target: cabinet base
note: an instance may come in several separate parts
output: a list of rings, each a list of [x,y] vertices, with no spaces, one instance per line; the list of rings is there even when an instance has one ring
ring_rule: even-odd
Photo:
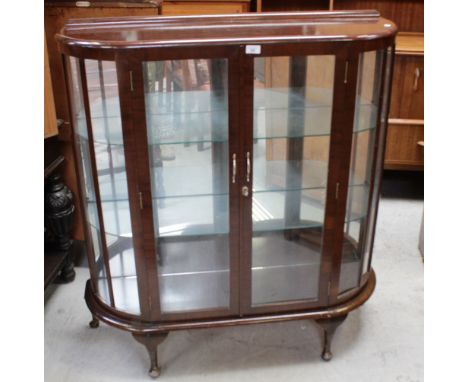
[[[90,280],[86,283],[85,298],[86,302],[93,316],[93,322],[101,321],[112,326],[131,332],[134,338],[146,347],[150,357],[151,365],[149,373],[153,377],[159,377],[160,369],[157,359],[157,347],[167,336],[170,331],[246,325],[295,320],[303,320],[308,319],[313,320],[323,329],[324,335],[322,359],[328,361],[332,359],[331,346],[331,341],[337,327],[345,320],[348,313],[356,309],[369,299],[375,289],[376,281],[375,272],[371,270],[367,281],[358,292],[349,299],[336,305],[332,306],[301,311],[265,315],[206,319],[189,321],[159,322],[152,322],[144,321],[135,316],[120,312],[106,305],[93,290]]]

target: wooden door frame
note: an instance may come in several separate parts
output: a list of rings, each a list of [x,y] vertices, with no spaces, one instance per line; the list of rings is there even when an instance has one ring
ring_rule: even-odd
[[[318,298],[314,300],[299,300],[270,303],[255,307],[251,306],[252,286],[251,268],[252,264],[252,191],[249,185],[249,198],[241,197],[241,234],[240,275],[241,286],[240,309],[241,315],[249,315],[310,309],[329,305],[335,302],[338,288],[344,222],[346,210],[347,190],[352,139],[359,54],[362,50],[372,50],[364,44],[340,44],[338,49],[334,42],[319,44],[281,44],[261,46],[261,53],[255,55],[245,54],[245,45],[241,45],[239,50],[241,69],[241,106],[241,134],[242,158],[253,151],[253,121],[254,57],[334,55],[335,59],[333,93],[333,99],[328,168],[327,192],[322,239],[323,245],[320,269]],[[244,178],[246,173],[245,165],[241,165],[240,170]],[[335,186],[338,182],[341,186],[338,194]]]
[[[157,52],[144,50],[127,52],[123,51],[116,54],[120,98],[125,147],[128,141],[128,160],[134,164],[127,166],[129,194],[134,241],[139,244],[135,246],[135,259],[142,264],[137,273],[143,286],[139,292],[144,294],[147,304],[147,315],[143,315],[143,319],[149,321],[178,321],[188,319],[219,318],[239,315],[239,217],[239,190],[238,183],[229,185],[229,243],[230,295],[228,308],[219,308],[167,313],[161,313],[157,256],[157,238],[154,232],[153,215],[153,204],[150,179],[150,160],[148,150],[143,73],[142,64],[146,61],[186,60],[223,58],[228,60],[229,158],[238,151],[239,98],[237,81],[239,74],[237,51],[234,47],[214,46],[203,50],[193,48],[187,49],[182,48],[166,49]],[[233,166],[229,159],[229,181],[232,177]],[[140,208],[140,192],[142,201],[142,208]]]
[[[227,58],[229,71],[229,158],[237,154],[237,179],[244,179],[246,175],[245,154],[252,151],[253,136],[253,57],[245,54],[245,44],[231,44],[200,48],[195,46],[183,47],[166,47],[159,49],[118,49],[113,51],[82,49],[78,47],[67,47],[64,51],[72,55],[77,54],[79,59],[114,60],[118,69],[118,79],[126,162],[127,176],[135,249],[135,260],[137,264],[141,311],[141,320],[145,322],[181,321],[189,319],[206,319],[302,310],[324,307],[337,303],[339,275],[341,264],[341,240],[336,239],[342,238],[347,195],[346,187],[349,176],[349,154],[335,154],[343,149],[352,134],[352,118],[347,118],[347,137],[335,137],[335,143],[330,142],[329,174],[335,173],[334,178],[330,175],[328,181],[324,243],[329,243],[328,247],[324,248],[320,274],[319,297],[317,301],[299,301],[269,304],[254,308],[250,307],[251,283],[250,276],[252,223],[251,218],[251,199],[239,196],[242,183],[230,184],[230,307],[226,309],[214,309],[160,314],[159,287],[156,257],[156,239],[154,233],[151,189],[149,171],[149,155],[147,150],[136,150],[137,147],[148,147],[146,125],[142,68],[143,61]],[[357,59],[358,54],[390,46],[387,38],[373,41],[344,41],[267,44],[261,45],[262,53],[256,57],[327,55],[335,55],[334,106],[335,110],[336,84],[343,77],[342,65],[337,68],[337,57]],[[353,97],[347,98],[347,104],[354,116],[354,99],[356,87],[357,63],[348,73],[348,84],[353,83]],[[341,186],[338,201],[341,205],[337,208],[332,200],[336,194],[335,187],[337,180]],[[134,92],[130,92],[130,70],[132,74]],[[332,130],[338,128],[339,122],[332,122]],[[143,209],[140,210],[140,192],[142,192]],[[340,169],[340,165],[345,169],[337,173],[331,168]],[[131,315],[116,310],[122,317]],[[348,158],[345,167],[342,158]],[[230,178],[232,174],[232,167],[230,162]],[[330,213],[335,207],[336,213]]]

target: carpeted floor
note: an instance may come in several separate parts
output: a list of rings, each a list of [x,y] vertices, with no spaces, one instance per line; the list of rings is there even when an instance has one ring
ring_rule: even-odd
[[[385,197],[381,202],[375,244],[373,266],[377,275],[377,286],[373,296],[364,306],[352,313],[337,331],[332,346],[335,358],[329,363],[321,361],[321,333],[312,322],[302,321],[221,329],[172,332],[160,348],[159,356],[162,369],[161,381],[240,381],[387,382],[423,382],[423,264],[418,248],[418,238],[423,208],[422,199],[397,199]],[[76,281],[67,285],[53,286],[47,292],[45,307],[45,382],[64,382],[147,381],[151,380],[147,373],[149,362],[146,350],[127,333],[102,324],[97,330],[89,329],[90,314],[83,299],[84,288],[88,273],[87,268],[77,268]]]

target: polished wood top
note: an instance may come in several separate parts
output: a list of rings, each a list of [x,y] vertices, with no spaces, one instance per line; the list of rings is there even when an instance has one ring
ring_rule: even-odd
[[[330,41],[372,40],[395,35],[397,29],[394,23],[381,17],[377,11],[323,11],[319,12],[305,12],[217,15],[165,17],[137,17],[86,19],[70,20],[57,36],[59,44],[92,48],[121,49],[158,46],[187,46],[200,45],[259,44],[285,42]]]

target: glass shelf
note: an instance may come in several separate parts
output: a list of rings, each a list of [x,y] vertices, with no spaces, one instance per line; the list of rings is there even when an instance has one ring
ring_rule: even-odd
[[[318,280],[311,279],[311,275],[319,274],[321,258],[320,245],[312,245],[305,240],[284,240],[283,232],[270,232],[253,236],[252,243],[252,302],[254,306],[272,302],[314,298],[318,291]]]
[[[293,138],[320,136],[329,136],[332,116],[332,106],[328,100],[332,100],[332,89],[311,88],[310,92],[314,95],[312,99],[305,99],[291,92],[295,88],[274,88],[272,89],[255,89],[254,139]],[[354,132],[362,132],[374,128],[376,124],[377,109],[373,104],[362,99],[358,99],[354,127]],[[299,130],[295,131],[287,126],[290,118],[293,125],[299,125]],[[296,108],[289,108],[290,102],[304,105],[304,107]],[[298,118],[298,124],[294,123],[295,118]],[[290,111],[298,111],[296,115]],[[302,118],[303,113],[304,124],[301,123]]]
[[[309,189],[299,190],[254,192],[252,197],[253,233],[314,228],[323,226],[326,189]],[[175,197],[157,200],[158,206],[158,237],[163,239],[174,237],[188,237],[226,235],[229,231],[227,213],[229,194],[210,195]],[[108,235],[108,244],[115,241],[117,237],[132,237],[131,223],[129,219],[128,202],[124,201],[107,201],[102,203],[104,218],[106,222],[110,222],[106,227],[106,235]],[[300,205],[301,213],[299,222],[286,222],[284,215],[285,211],[285,205],[287,197],[300,199]],[[346,222],[363,219],[365,215],[348,211]],[[357,185],[352,187],[356,193],[368,191],[368,185]],[[218,207],[216,217],[213,213],[215,205],[226,206],[224,210]],[[185,224],[180,224],[181,220]]]
[[[223,306],[227,308],[229,299],[229,265],[226,258],[215,256],[216,250],[223,245],[223,238],[216,241],[205,239],[195,239],[182,242],[161,240],[158,250],[161,257],[159,278],[162,298],[161,302],[165,312],[206,309]],[[316,273],[320,266],[320,245],[310,244],[307,240],[285,241],[281,232],[255,234],[252,243],[255,255],[252,259],[252,271],[255,275],[253,286],[253,304],[294,299],[304,299],[316,296],[317,290],[313,288],[303,288],[304,283],[311,284],[310,275]],[[136,276],[122,271],[122,275],[112,277],[114,297],[117,306],[128,313],[139,314],[139,306]],[[97,281],[104,299],[108,301],[107,282],[101,278]],[[121,262],[120,256],[113,256],[110,261]],[[302,283],[290,283],[291,279],[300,280]],[[186,249],[190,247],[190,254]],[[213,285],[219,286],[213,289]]]
[[[204,309],[216,307],[227,307],[229,303],[229,258],[225,256],[219,256],[220,251],[226,251],[229,247],[229,235],[220,235],[215,237],[177,239],[165,238],[158,240],[158,247],[159,263],[158,272],[161,291],[161,303],[165,311],[169,312]]]
[[[137,279],[135,275],[133,276],[129,276],[111,277],[115,305],[118,309],[131,314],[140,315]],[[103,278],[98,278],[98,288],[101,296],[108,305],[111,305],[110,300],[107,279]]]
[[[229,264],[224,264],[222,257],[213,256],[217,245],[222,244],[207,240],[199,239],[188,242],[168,242],[158,248],[162,261],[159,274],[162,302],[165,312],[206,309],[227,305],[229,300]],[[255,234],[252,243],[255,255],[252,259],[252,271],[255,275],[253,285],[252,305],[257,305],[280,300],[306,299],[317,295],[317,289],[303,288],[304,284],[311,284],[310,275],[316,273],[320,266],[320,245],[313,247],[304,240],[294,241],[284,241],[281,232]],[[137,280],[135,275],[127,272],[111,278],[116,306],[120,309],[132,314],[140,314]],[[106,279],[98,278],[98,288],[105,301],[110,304]],[[356,268],[356,263],[347,262],[342,266]],[[117,255],[110,259],[116,263],[122,261]],[[353,281],[345,279],[344,285],[352,285]],[[291,279],[302,281],[297,283],[290,283]],[[346,275],[353,275],[350,268]],[[187,252],[187,243],[190,247],[190,253]],[[134,266],[129,262],[129,270]],[[219,287],[213,288],[213,284]]]
[[[209,195],[166,198],[157,200],[158,213],[157,216],[158,237],[201,236],[227,234],[229,231],[226,215],[228,214],[228,194],[221,195]],[[108,223],[106,226],[106,235],[125,237],[132,237],[132,233],[128,201],[106,201],[102,203],[104,219]],[[218,206],[216,216],[213,214],[214,206]]]
[[[149,103],[159,109],[157,113],[147,114],[147,127],[150,131],[150,145],[185,144],[196,143],[227,142],[228,138],[227,109],[224,102],[211,96],[211,91],[195,91],[165,92],[146,93],[147,111]],[[288,132],[288,120],[290,112],[289,103],[290,96],[287,89],[276,88],[272,89],[255,89],[254,124],[254,139],[284,138],[318,136],[330,136],[329,129],[331,121],[331,105],[314,100],[304,100],[304,114],[305,124],[303,132]],[[107,145],[123,146],[121,130],[120,107],[117,97],[106,98],[106,109],[104,110],[101,101],[95,101],[91,104],[94,141]],[[365,131],[375,127],[376,115],[376,107],[364,100],[358,100],[354,128],[355,133]],[[83,130],[77,131],[83,138],[87,138],[87,134]],[[320,92],[331,92],[327,89],[315,89],[315,93]],[[79,118],[84,119],[83,111]],[[212,129],[213,122],[217,128]],[[191,111],[179,112],[183,109]]]
[[[252,210],[253,228],[254,234],[257,232],[268,232],[289,230],[296,229],[304,229],[322,227],[324,218],[326,194],[326,189],[305,189],[301,190],[273,191],[252,194]],[[288,198],[294,200],[300,200],[300,218],[295,221],[288,221],[285,217],[285,204]],[[349,211],[345,221],[353,221],[362,219],[365,215]],[[367,190],[368,186],[362,185],[351,187],[359,192],[366,192],[360,190]]]
[[[287,191],[317,189],[325,189],[327,185],[328,168],[326,161],[314,160],[301,160],[301,170],[298,170],[293,161],[287,160],[265,160],[265,155],[259,155],[254,158],[253,182],[255,194],[264,192],[279,191]],[[353,175],[350,186],[363,186],[362,181],[358,175]],[[301,185],[297,187],[286,187],[286,179],[290,180],[288,184]]]
[[[155,187],[156,193],[154,200],[190,197],[208,197],[213,196],[228,197],[228,179],[218,182],[222,189],[217,193],[212,193],[212,174],[211,159],[206,151],[207,158],[200,158],[200,161],[194,162],[195,155],[206,155],[195,151],[193,156],[188,148],[180,151],[187,157],[186,161],[182,161],[183,158],[176,154],[177,161],[162,162],[162,166],[152,168],[154,177],[160,179],[160,185]],[[286,191],[314,189],[326,189],[327,175],[327,165],[325,161],[311,160],[302,160],[302,183],[299,182],[301,174],[290,161],[282,160],[265,160],[264,156],[254,157],[254,193],[277,191]],[[128,200],[126,175],[122,168],[122,172],[114,167],[114,184],[108,176],[107,181],[100,179],[101,200],[104,202]],[[351,186],[356,187],[365,185],[359,175],[353,175],[351,179]],[[302,184],[295,188],[286,188],[285,182],[287,170],[292,184]],[[99,174],[107,175],[108,170],[100,170]],[[207,166],[202,166],[205,160]]]
[[[146,110],[157,110],[157,113],[147,113],[147,127],[150,132],[149,136],[152,137],[149,145],[160,144],[198,143],[211,142],[224,142],[228,140],[227,111],[225,103],[212,96],[210,91],[194,91],[155,92],[145,94]],[[121,130],[120,106],[118,97],[111,97],[106,99],[105,110],[102,102],[98,100],[91,103],[91,110],[94,138],[95,142],[114,145],[123,145]],[[212,132],[212,124],[216,124],[215,136]]]

